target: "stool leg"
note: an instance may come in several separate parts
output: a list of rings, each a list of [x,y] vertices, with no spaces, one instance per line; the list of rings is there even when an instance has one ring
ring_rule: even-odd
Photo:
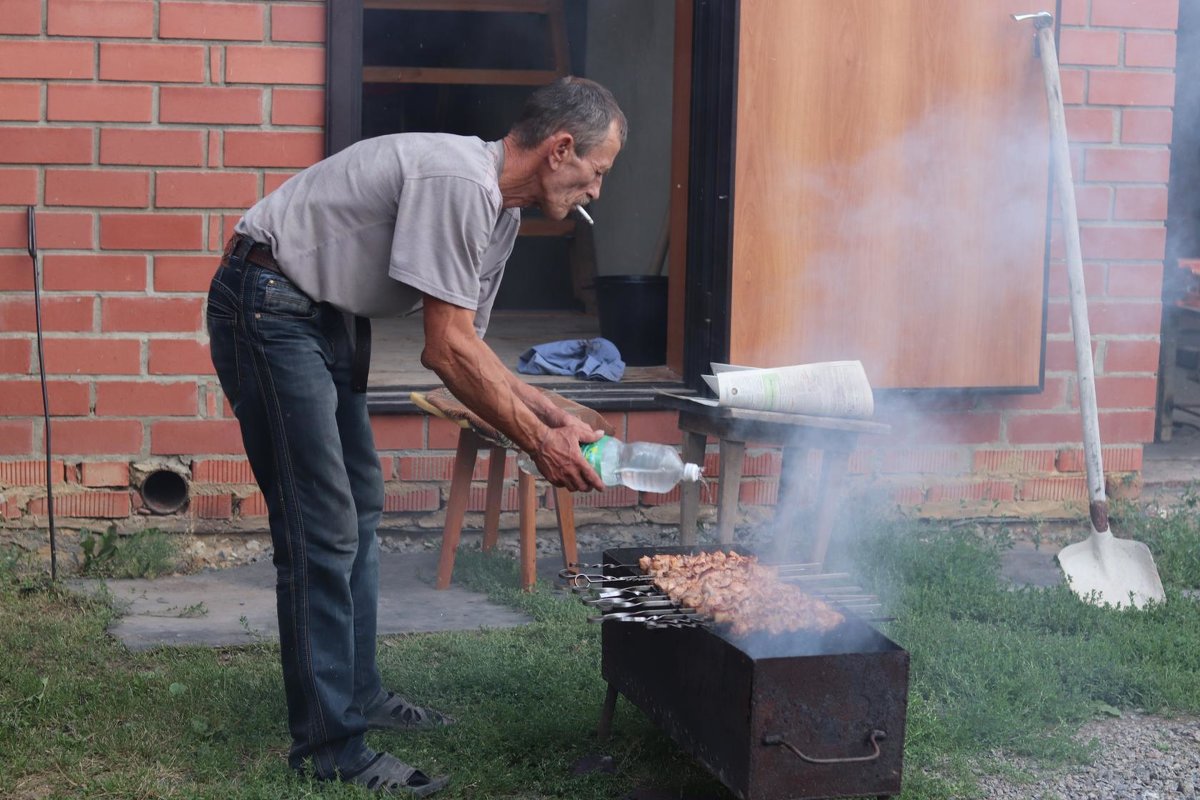
[[[555,487],[555,502],[564,568],[571,568],[571,565],[578,562],[578,558],[573,507],[573,495],[571,491],[560,487]]]
[[[734,529],[736,521],[745,447],[745,443],[726,439],[720,439],[720,484],[718,514],[718,539],[721,544],[731,544],[734,539]]]
[[[701,483],[681,483],[680,496],[680,544],[686,546],[695,545],[697,540],[697,524],[701,490]],[[686,430],[683,435],[683,458],[684,462],[703,464],[707,435]]]
[[[444,526],[442,546],[437,576],[436,588],[440,590],[447,588],[450,582],[455,558],[456,549],[460,540],[463,522],[469,498],[471,481],[478,451],[482,443],[478,436],[469,430],[463,429],[460,433],[456,452]]]
[[[485,520],[482,549],[488,551],[494,548],[498,540],[500,515],[501,511],[505,465],[507,457],[507,450],[502,447],[490,447],[489,452],[489,465],[485,507]]]
[[[830,539],[840,504],[843,483],[847,471],[850,449],[825,450],[823,455],[814,538],[808,561],[824,564]]]
[[[521,588],[528,591],[532,589],[536,578],[536,513],[537,509],[536,478],[520,470],[518,482],[520,527],[519,540],[520,576]]]

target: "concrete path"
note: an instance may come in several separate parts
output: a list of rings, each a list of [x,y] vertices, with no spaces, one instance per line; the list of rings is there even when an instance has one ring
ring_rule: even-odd
[[[152,579],[111,580],[104,583],[123,614],[110,627],[109,632],[135,651],[166,645],[230,646],[278,638],[274,588],[275,571],[268,559],[253,564],[180,576]],[[380,635],[520,626],[532,621],[528,616],[488,601],[485,595],[454,586],[439,592],[433,587],[438,555],[431,553],[404,554],[382,553],[380,561],[380,592],[378,626]],[[101,586],[95,581],[76,581],[72,584],[94,592]]]

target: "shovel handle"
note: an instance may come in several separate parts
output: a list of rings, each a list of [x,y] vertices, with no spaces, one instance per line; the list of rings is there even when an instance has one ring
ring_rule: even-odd
[[[1037,24],[1037,36],[1046,88],[1052,148],[1052,159],[1056,191],[1061,206],[1072,326],[1075,348],[1084,451],[1092,521],[1098,532],[1108,530],[1107,505],[1105,493],[1091,337],[1081,251],[1079,225],[1072,174],[1059,67],[1052,24]]]

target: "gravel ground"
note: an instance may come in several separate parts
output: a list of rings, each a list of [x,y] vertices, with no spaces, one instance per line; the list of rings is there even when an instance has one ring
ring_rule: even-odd
[[[982,796],[991,800],[1165,800],[1169,798],[1197,798],[1200,785],[1200,717],[1165,718],[1127,712],[1121,717],[1094,721],[1084,725],[1077,738],[1082,742],[1096,741],[1097,749],[1093,764],[1052,771],[1039,770],[1017,760],[1009,762],[1015,769],[1028,775],[1031,781],[1022,783],[990,776],[981,781]]]

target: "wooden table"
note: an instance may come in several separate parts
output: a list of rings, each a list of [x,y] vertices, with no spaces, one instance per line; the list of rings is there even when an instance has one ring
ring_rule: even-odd
[[[805,561],[823,564],[838,509],[849,458],[861,434],[884,435],[890,433],[890,425],[863,420],[756,411],[707,406],[671,393],[658,393],[655,398],[662,406],[679,411],[678,425],[683,434],[683,460],[702,465],[709,435],[719,440],[718,542],[725,544],[732,543],[746,442],[760,442],[783,447],[783,454],[775,523],[775,556],[787,557],[795,542],[798,527],[801,475],[809,449],[822,451],[816,510],[812,525],[813,542]],[[699,483],[686,483],[681,486],[680,544],[695,545],[700,495]]]

